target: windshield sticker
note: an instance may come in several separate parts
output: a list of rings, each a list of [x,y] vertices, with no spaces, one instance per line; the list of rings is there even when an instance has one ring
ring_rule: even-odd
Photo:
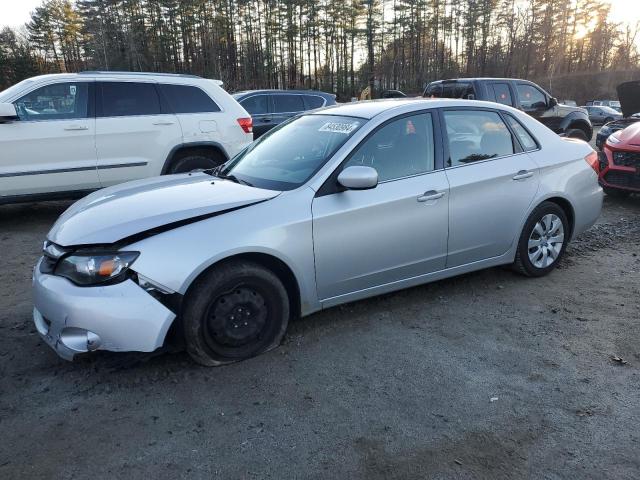
[[[358,127],[358,123],[349,123],[331,122],[327,122],[317,131],[324,132],[341,133],[345,134],[349,134],[353,131]]]

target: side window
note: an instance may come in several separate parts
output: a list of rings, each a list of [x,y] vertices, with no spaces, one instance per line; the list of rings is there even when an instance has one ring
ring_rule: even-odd
[[[59,120],[88,118],[88,83],[84,82],[77,83],[57,83],[41,87],[31,92],[14,102],[20,120],[30,121],[39,120]]]
[[[493,83],[492,86],[495,99],[496,102],[502,104],[511,106],[513,105],[511,93],[508,84],[504,83]]]
[[[505,114],[506,119],[519,141],[525,151],[532,151],[538,149],[538,144],[536,141],[522,125],[521,123],[509,114]]]
[[[444,116],[448,139],[450,156],[449,166],[456,166],[503,156],[514,154],[515,150],[513,139],[510,132],[498,113],[489,111],[469,110],[444,110]]]
[[[105,117],[133,116],[146,115],[155,115],[161,113],[159,98],[154,84],[148,83],[120,82],[100,82],[98,91],[101,99],[98,110],[98,116]]]
[[[518,97],[523,110],[529,111],[545,109],[547,105],[546,95],[538,89],[530,85],[524,84],[517,84]]]
[[[314,109],[319,108],[324,106],[325,102],[324,98],[321,97],[317,95],[307,95],[305,96],[305,100],[308,109]]]
[[[174,113],[178,114],[193,113],[198,113],[219,112],[220,108],[204,91],[197,87],[192,86],[168,84],[160,84],[159,87],[165,97],[171,106]]]
[[[277,94],[273,95],[274,107],[274,113],[290,113],[303,111],[305,110],[303,102],[301,95]]]
[[[424,94],[424,97],[431,98],[440,98],[442,95],[442,85],[440,84],[432,84],[427,87]]]
[[[269,97],[266,95],[254,95],[240,101],[241,106],[251,115],[255,115],[266,114],[270,112],[269,105]]]
[[[358,146],[344,166],[362,165],[372,167],[376,169],[381,182],[424,173],[434,170],[434,150],[433,123],[431,114],[425,113],[401,118],[393,121],[380,128],[371,136]]]

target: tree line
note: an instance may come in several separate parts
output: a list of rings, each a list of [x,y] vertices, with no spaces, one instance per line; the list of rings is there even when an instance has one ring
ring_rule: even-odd
[[[616,24],[609,21],[610,4],[605,0],[75,0],[46,0],[34,10],[24,29],[4,28],[0,33],[0,89],[34,74],[86,70],[114,70],[180,72],[221,79],[229,90],[260,88],[313,88],[335,93],[341,98],[355,97],[365,87],[418,92],[428,80],[460,76],[493,76],[544,78],[575,73],[638,68],[640,59],[636,46],[637,26]]]

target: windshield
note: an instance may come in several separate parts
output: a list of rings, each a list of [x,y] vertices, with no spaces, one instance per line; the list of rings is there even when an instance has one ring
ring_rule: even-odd
[[[361,118],[315,114],[300,116],[273,129],[252,144],[222,167],[219,176],[231,176],[256,187],[274,190],[292,190],[306,183],[326,162],[367,120]]]
[[[30,79],[26,79],[0,92],[0,101],[5,101],[12,97],[14,93],[20,91],[27,85],[34,82]]]

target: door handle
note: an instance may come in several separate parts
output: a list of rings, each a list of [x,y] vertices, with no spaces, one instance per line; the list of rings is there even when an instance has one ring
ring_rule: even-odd
[[[533,172],[524,170],[520,170],[513,178],[513,180],[521,180],[529,178],[533,176],[534,174]]]
[[[165,126],[174,125],[175,122],[169,121],[161,121],[157,122],[154,122],[153,125],[161,126]]]
[[[268,123],[272,121],[272,119],[270,118],[263,118],[259,120],[264,123]]]
[[[79,125],[72,125],[70,126],[64,127],[64,130],[67,131],[82,131],[90,129],[88,128],[90,127]]]
[[[426,192],[422,195],[417,198],[418,203],[419,202],[425,202],[442,198],[445,194],[444,192],[436,192],[435,190],[431,190]]]

